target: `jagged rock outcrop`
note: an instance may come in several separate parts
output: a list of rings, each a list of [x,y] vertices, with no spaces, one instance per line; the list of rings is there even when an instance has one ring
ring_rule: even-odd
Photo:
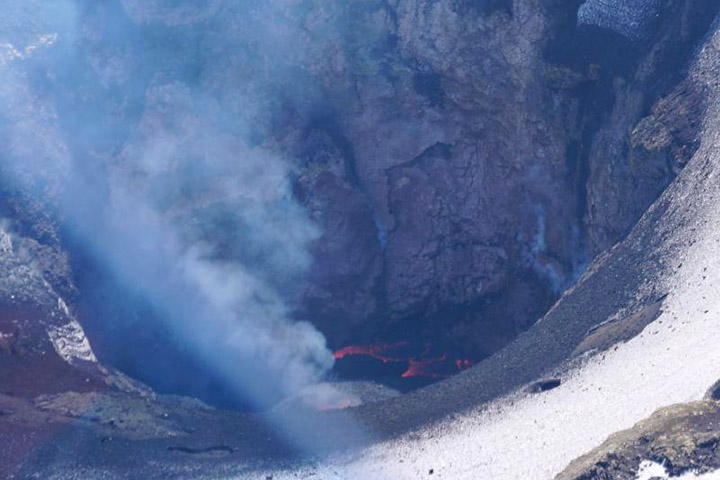
[[[54,289],[44,274],[44,270],[52,269],[53,263],[62,261],[35,241],[0,227],[0,386],[3,394],[21,398],[32,398],[37,395],[63,393],[69,391],[100,391],[111,390],[133,392],[150,392],[146,389],[120,373],[99,364],[81,325],[68,307],[64,299]]]
[[[714,401],[704,401],[666,407],[628,430],[616,433],[596,449],[571,463],[566,470],[556,477],[556,480],[632,480],[636,479],[642,463],[650,461],[660,464],[671,478],[692,472],[699,474],[718,471],[720,467],[720,456],[716,448],[720,442],[720,404]]]

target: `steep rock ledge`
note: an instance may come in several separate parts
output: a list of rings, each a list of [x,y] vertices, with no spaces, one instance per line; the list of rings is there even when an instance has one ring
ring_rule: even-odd
[[[421,320],[433,337],[464,344],[476,353],[489,354],[532,323],[596,256],[622,238],[680,170],[697,147],[697,130],[704,106],[691,86],[680,84],[686,61],[706,30],[718,7],[701,1],[678,1],[630,12],[628,22],[644,29],[642,36],[609,27],[607,19],[618,13],[613,2],[587,2],[577,17],[577,2],[515,2],[512,8],[476,9],[465,3],[408,2],[366,8],[352,21],[355,28],[374,21],[377,46],[363,53],[365,71],[349,69],[321,76],[325,85],[344,85],[354,93],[335,93],[341,104],[325,122],[338,125],[320,148],[326,167],[315,162],[298,179],[313,211],[344,211],[324,223],[324,237],[319,241],[315,278],[306,298],[314,308],[304,310],[329,334],[332,345],[359,339],[335,320],[362,326],[368,340],[401,329],[415,329]],[[374,234],[357,232],[359,223],[377,228]],[[340,218],[356,218],[351,230]],[[587,16],[589,8],[607,17]],[[353,246],[348,257],[339,245]],[[343,289],[351,281],[360,288]]]

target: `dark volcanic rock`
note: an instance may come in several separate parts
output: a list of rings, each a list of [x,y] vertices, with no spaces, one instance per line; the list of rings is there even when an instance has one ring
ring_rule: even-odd
[[[608,50],[615,60],[599,54],[597,59],[604,67],[628,61],[628,52],[636,58],[630,62],[632,72],[604,78],[605,86],[594,91],[593,95],[609,95],[610,108],[598,110],[597,98],[587,105],[596,112],[588,118],[593,134],[581,143],[587,155],[584,167],[586,195],[583,206],[588,253],[590,259],[611,246],[631,229],[638,217],[664,189],[697,149],[701,123],[705,105],[697,86],[682,80],[697,41],[701,40],[717,12],[717,6],[705,1],[667,2],[651,40],[637,44],[612,43]],[[616,67],[622,72],[628,69],[628,65]]]
[[[318,216],[326,231],[319,243],[316,266],[305,309],[335,345],[353,338],[334,320],[340,315],[348,325],[363,324],[366,336],[383,336],[396,321],[408,326],[423,319],[465,332],[493,324],[497,343],[527,327],[582,270],[585,263],[623,237],[694,152],[702,103],[691,85],[677,85],[691,50],[707,29],[716,7],[700,1],[674,1],[660,9],[628,4],[618,9],[610,2],[584,5],[576,31],[575,5],[545,1],[526,3],[509,8],[481,8],[467,3],[403,2],[396,7],[376,3],[356,10],[341,67],[332,69],[317,62],[313,81],[327,86],[334,108],[318,122],[297,116],[298,126],[312,124],[311,135],[303,155],[316,159],[300,177],[304,200]],[[609,50],[623,62],[593,52],[599,38],[584,31],[590,7],[598,15],[621,15],[628,24],[653,25],[653,34],[636,38],[631,49],[621,42]],[[352,50],[354,33],[366,32],[372,23],[371,35],[364,38],[373,48]],[[474,343],[485,354],[496,347]],[[445,338],[459,342],[460,336],[448,333]],[[317,308],[321,303],[333,307],[326,312]],[[340,219],[354,219],[352,228]],[[351,279],[357,288],[344,289]]]
[[[313,80],[325,85],[337,107],[317,122],[297,117],[299,125],[315,125],[306,148],[305,158],[319,158],[299,177],[304,199],[313,211],[334,213],[318,216],[326,231],[319,243],[316,267],[306,298],[305,310],[336,345],[354,338],[335,321],[339,315],[348,325],[363,324],[366,337],[383,336],[397,323],[411,329],[422,321],[443,325],[445,340],[467,343],[467,331],[482,329],[484,341],[471,340],[474,349],[487,354],[531,324],[592,259],[624,236],[695,151],[703,102],[690,83],[680,84],[681,74],[696,42],[701,38],[718,8],[706,1],[670,1],[661,9],[648,3],[586,2],[576,18],[577,6],[566,2],[527,2],[507,9],[467,3],[402,2],[396,7],[376,3],[355,11],[347,47],[355,46],[352,35],[372,28],[367,50],[343,49],[341,67],[331,69],[318,62]],[[630,44],[586,29],[592,22],[596,27],[643,28]],[[354,227],[346,227],[342,219],[353,218]],[[344,289],[350,279],[357,288]],[[324,312],[318,305],[333,306]]]

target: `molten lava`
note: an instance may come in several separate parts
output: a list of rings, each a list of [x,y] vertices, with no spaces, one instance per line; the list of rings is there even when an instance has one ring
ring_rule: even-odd
[[[435,372],[433,371],[433,367],[441,364],[447,360],[447,355],[443,353],[443,357],[421,361],[421,360],[410,359],[408,362],[408,369],[400,376],[403,378],[408,378],[420,376],[430,378],[444,378],[448,376],[447,374]]]
[[[407,363],[407,367],[400,377],[404,379],[416,377],[431,378],[447,378],[453,374],[471,367],[473,362],[467,359],[459,359],[449,360],[446,353],[438,357],[430,357],[430,345],[426,345],[420,355],[401,354],[398,350],[408,347],[408,342],[400,342],[395,344],[368,345],[358,346],[347,346],[333,353],[333,359],[338,360],[353,356],[359,356],[368,357],[386,364],[391,363]]]
[[[406,361],[406,359],[399,358],[383,355],[384,352],[398,348],[407,345],[406,341],[390,345],[353,346],[347,346],[333,353],[333,359],[338,360],[350,356],[367,356],[385,363],[393,363]]]
[[[464,370],[473,366],[473,362],[471,360],[465,359],[458,359],[454,361],[456,368],[460,371]]]

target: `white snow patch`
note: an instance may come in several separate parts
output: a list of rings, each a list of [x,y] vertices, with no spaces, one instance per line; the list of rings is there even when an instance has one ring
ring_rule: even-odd
[[[68,307],[67,306],[67,305],[62,298],[58,297],[58,309],[66,316],[70,316],[70,312]]]
[[[665,467],[661,464],[651,461],[645,461],[641,463],[636,479],[637,480],[720,480],[720,470],[703,474],[699,474],[695,472],[688,472],[678,477],[674,476],[670,476]]]
[[[51,327],[48,331],[48,335],[56,351],[61,358],[70,364],[75,359],[91,362],[98,362],[94,354],[87,338],[80,324],[76,320],[72,320],[65,325],[58,327]]]

